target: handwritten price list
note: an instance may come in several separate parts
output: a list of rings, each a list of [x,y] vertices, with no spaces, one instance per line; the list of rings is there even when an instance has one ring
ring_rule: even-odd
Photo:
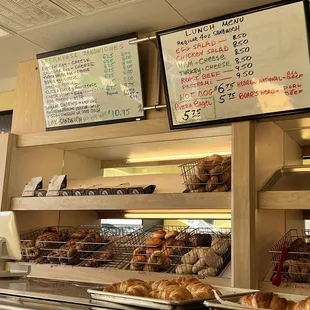
[[[266,113],[297,109],[305,107],[309,83],[309,62],[303,4],[299,2],[214,23],[175,32],[159,34],[164,63],[166,80],[169,96],[169,102],[173,125],[212,121]]]
[[[44,108],[47,128],[68,126],[83,125],[90,123],[97,123],[111,122],[126,119],[134,119],[144,117],[138,55],[137,46],[128,44],[129,39],[115,43],[48,57],[38,59],[44,103]]]

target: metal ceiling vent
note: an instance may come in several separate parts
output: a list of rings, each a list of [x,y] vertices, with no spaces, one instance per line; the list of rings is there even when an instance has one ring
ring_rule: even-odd
[[[109,7],[115,5],[136,1],[137,0],[56,0],[0,0],[0,27],[16,33],[33,28],[39,27],[51,23],[60,21],[77,16],[92,13]]]

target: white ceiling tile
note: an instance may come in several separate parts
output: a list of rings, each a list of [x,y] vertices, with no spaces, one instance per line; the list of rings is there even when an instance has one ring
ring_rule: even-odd
[[[140,33],[145,33],[176,26],[186,22],[165,0],[142,0],[131,3],[130,5],[118,6],[107,9],[91,15],[83,16],[40,28],[27,31],[22,33],[24,37],[49,50],[57,49],[92,41],[115,36],[126,33],[137,31]]]
[[[0,38],[0,46],[6,46],[0,49],[0,79],[4,79],[14,77],[16,76],[16,72],[17,64],[20,62],[32,59],[34,59],[37,53],[45,52],[44,50],[36,45],[16,35]]]
[[[65,19],[72,17],[70,13],[49,0],[0,0],[0,26],[3,26],[13,31],[17,32],[49,23]]]
[[[266,4],[278,1],[278,0],[221,0],[216,1],[214,0],[167,0],[180,14],[190,22],[192,22],[204,20],[235,12]]]

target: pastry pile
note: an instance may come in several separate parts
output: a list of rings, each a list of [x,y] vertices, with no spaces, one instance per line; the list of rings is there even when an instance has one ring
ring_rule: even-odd
[[[213,290],[216,290],[210,285],[205,283],[201,283],[196,277],[188,276],[182,276],[177,278],[170,281],[168,280],[161,280],[153,282],[146,282],[141,280],[135,279],[130,279],[126,281],[118,283],[113,284],[105,288],[104,292],[116,293],[141,297],[169,300],[172,301],[182,301],[196,299],[202,299],[207,298],[214,297],[214,293]],[[220,295],[219,291],[216,292]]]

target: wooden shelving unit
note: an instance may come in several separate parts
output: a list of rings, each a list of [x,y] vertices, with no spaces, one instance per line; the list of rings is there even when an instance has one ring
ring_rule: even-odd
[[[187,208],[187,209],[216,210],[226,210],[230,211],[231,207],[231,192],[225,193],[186,193],[138,195],[122,195],[100,196],[78,196],[56,197],[35,197],[13,198],[11,204],[11,209],[15,211],[40,210],[112,210],[168,210],[166,209],[173,210]],[[213,204],[215,200],[217,204]]]
[[[147,272],[133,271],[121,270],[98,268],[92,268],[72,266],[56,265],[35,264],[31,264],[31,276],[34,277],[50,279],[63,280],[65,275],[67,281],[85,281],[85,279],[91,279],[93,283],[113,283],[123,281],[132,278],[141,279],[145,281],[154,281],[164,279],[169,279],[178,277],[180,275],[161,272],[156,273],[154,272]],[[230,287],[231,279],[211,277],[204,281],[214,285]],[[18,270],[20,263],[10,263],[10,268]]]
[[[272,210],[296,210],[296,205],[301,210],[310,210],[310,191],[267,191],[265,192],[259,192],[259,203],[258,205],[259,209]]]

